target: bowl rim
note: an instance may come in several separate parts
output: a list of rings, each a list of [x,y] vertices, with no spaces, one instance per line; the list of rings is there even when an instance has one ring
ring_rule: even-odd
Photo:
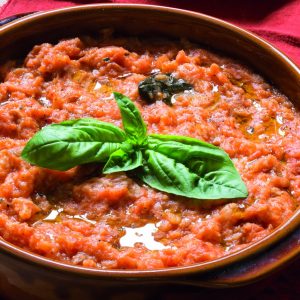
[[[278,227],[270,234],[256,242],[242,249],[214,260],[195,264],[188,266],[166,268],[150,270],[120,270],[122,269],[107,270],[83,267],[53,260],[32,252],[25,250],[6,241],[1,237],[0,240],[0,251],[4,251],[8,255],[16,257],[26,262],[48,268],[70,273],[92,277],[107,278],[152,278],[154,277],[159,278],[172,277],[195,274],[200,274],[219,269],[238,262],[257,254],[265,250],[285,237],[293,231],[300,223],[300,208],[298,208],[289,219]],[[129,10],[133,9],[142,11],[149,10],[158,11],[161,13],[170,13],[176,15],[184,15],[196,19],[203,20],[209,23],[213,23],[220,27],[224,27],[230,31],[242,36],[252,43],[256,43],[260,47],[272,52],[273,56],[282,63],[288,65],[291,71],[300,79],[300,70],[295,63],[278,49],[262,38],[248,31],[230,23],[214,17],[197,12],[165,6],[138,4],[125,4],[107,3],[105,4],[91,4],[67,7],[34,13],[20,18],[0,27],[0,40],[3,33],[23,26],[24,23],[34,23],[45,17],[51,17],[70,13],[78,11],[103,10]],[[296,253],[300,254],[300,246]]]

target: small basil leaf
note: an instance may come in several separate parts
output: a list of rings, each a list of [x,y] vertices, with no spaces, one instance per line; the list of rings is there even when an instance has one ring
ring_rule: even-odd
[[[189,169],[182,164],[177,162],[173,159],[171,159],[164,155],[159,153],[152,150],[146,150],[145,153],[146,159],[146,163],[144,163],[142,176],[141,179],[146,183],[152,187],[162,191],[179,195],[186,195],[187,197],[191,196],[185,194],[193,190],[195,183],[197,179],[197,175],[190,172]]]
[[[127,97],[119,93],[114,92],[114,96],[120,110],[124,129],[129,139],[133,140],[137,144],[141,145],[145,142],[147,135],[147,128],[143,120],[139,111],[132,101]]]
[[[81,164],[96,162],[105,162],[113,152],[120,148],[121,143],[125,141],[126,137],[125,133],[119,128],[109,123],[102,122],[92,119],[69,120],[58,124],[53,124],[45,127],[33,136],[24,148],[21,155],[23,159],[32,164],[46,168],[64,171]]]
[[[134,151],[130,153],[125,152],[122,148],[117,150],[111,154],[109,159],[105,166],[104,165],[103,172],[104,174],[108,174],[116,172],[127,171],[135,169],[143,164],[142,155],[141,151]]]
[[[239,174],[227,154],[219,148],[207,143],[192,138],[176,136],[152,135],[148,137],[148,148],[150,149],[145,151],[146,158],[141,176],[141,179],[152,187],[166,192],[187,197],[199,199],[243,198],[248,195],[247,189]]]
[[[171,100],[172,96],[183,91],[192,89],[194,87],[190,84],[189,84],[182,79],[177,79],[171,74],[166,74],[158,73],[148,77],[144,80],[139,83],[138,90],[140,95],[142,99],[150,103],[160,100],[164,101],[166,104],[171,105]]]

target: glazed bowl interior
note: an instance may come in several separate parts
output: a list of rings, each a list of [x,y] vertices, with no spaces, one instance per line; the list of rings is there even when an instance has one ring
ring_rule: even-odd
[[[46,42],[53,42],[62,38],[73,37],[80,35],[92,35],[104,28],[113,28],[116,33],[121,35],[154,36],[164,36],[177,39],[184,38],[239,60],[249,66],[256,72],[262,75],[271,83],[281,90],[298,108],[300,103],[300,72],[296,65],[271,45],[249,33],[239,28],[217,19],[196,13],[180,10],[153,6],[133,5],[95,5],[81,6],[42,13],[38,13],[13,22],[0,28],[0,38],[1,62],[12,59],[24,58],[26,53],[36,44]],[[229,264],[246,258],[269,247],[295,229],[300,224],[300,213],[298,209],[289,220],[278,228],[270,235],[258,242],[242,250],[216,260],[190,266],[150,271],[116,270],[98,270],[67,265],[47,259],[18,248],[0,239],[0,246],[2,250],[20,258],[49,267],[58,269],[62,268],[67,271],[98,276],[115,276],[148,277],[154,274],[161,277],[198,272],[204,272],[222,267]]]

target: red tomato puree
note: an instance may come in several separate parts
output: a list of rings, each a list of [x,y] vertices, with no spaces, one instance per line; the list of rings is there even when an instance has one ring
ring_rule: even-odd
[[[65,40],[53,45],[45,43],[34,47],[22,63],[10,61],[0,67],[0,236],[7,241],[32,252],[69,264],[102,269],[152,269],[184,266],[216,259],[243,248],[267,236],[277,227],[289,219],[298,207],[300,199],[300,118],[299,113],[287,98],[246,67],[232,60],[203,49],[186,41],[177,42],[154,39],[121,38],[95,39],[85,37]],[[233,199],[225,202],[193,200],[164,193],[153,189],[125,173],[102,176],[99,163],[80,166],[64,172],[50,170],[30,165],[21,159],[20,154],[27,141],[43,126],[69,119],[90,117],[122,126],[119,108],[111,95],[114,90],[131,98],[140,110],[150,133],[173,134],[188,136],[206,141],[222,148],[229,154],[247,186],[250,195],[245,199]],[[155,71],[170,73],[193,85],[194,89],[172,96],[172,106],[160,101],[150,104],[141,99],[138,93],[138,83]]]

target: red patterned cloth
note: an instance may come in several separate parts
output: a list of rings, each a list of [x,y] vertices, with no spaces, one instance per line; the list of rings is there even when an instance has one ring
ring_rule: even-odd
[[[197,11],[221,18],[251,31],[259,35],[269,41],[281,50],[296,63],[300,66],[300,0],[253,0],[249,1],[237,0],[211,0],[207,1],[197,0],[134,0],[89,1],[79,0],[68,1],[54,0],[10,0],[0,9],[0,19],[9,16],[20,13],[45,10],[82,4],[95,3],[133,3],[163,5]]]

